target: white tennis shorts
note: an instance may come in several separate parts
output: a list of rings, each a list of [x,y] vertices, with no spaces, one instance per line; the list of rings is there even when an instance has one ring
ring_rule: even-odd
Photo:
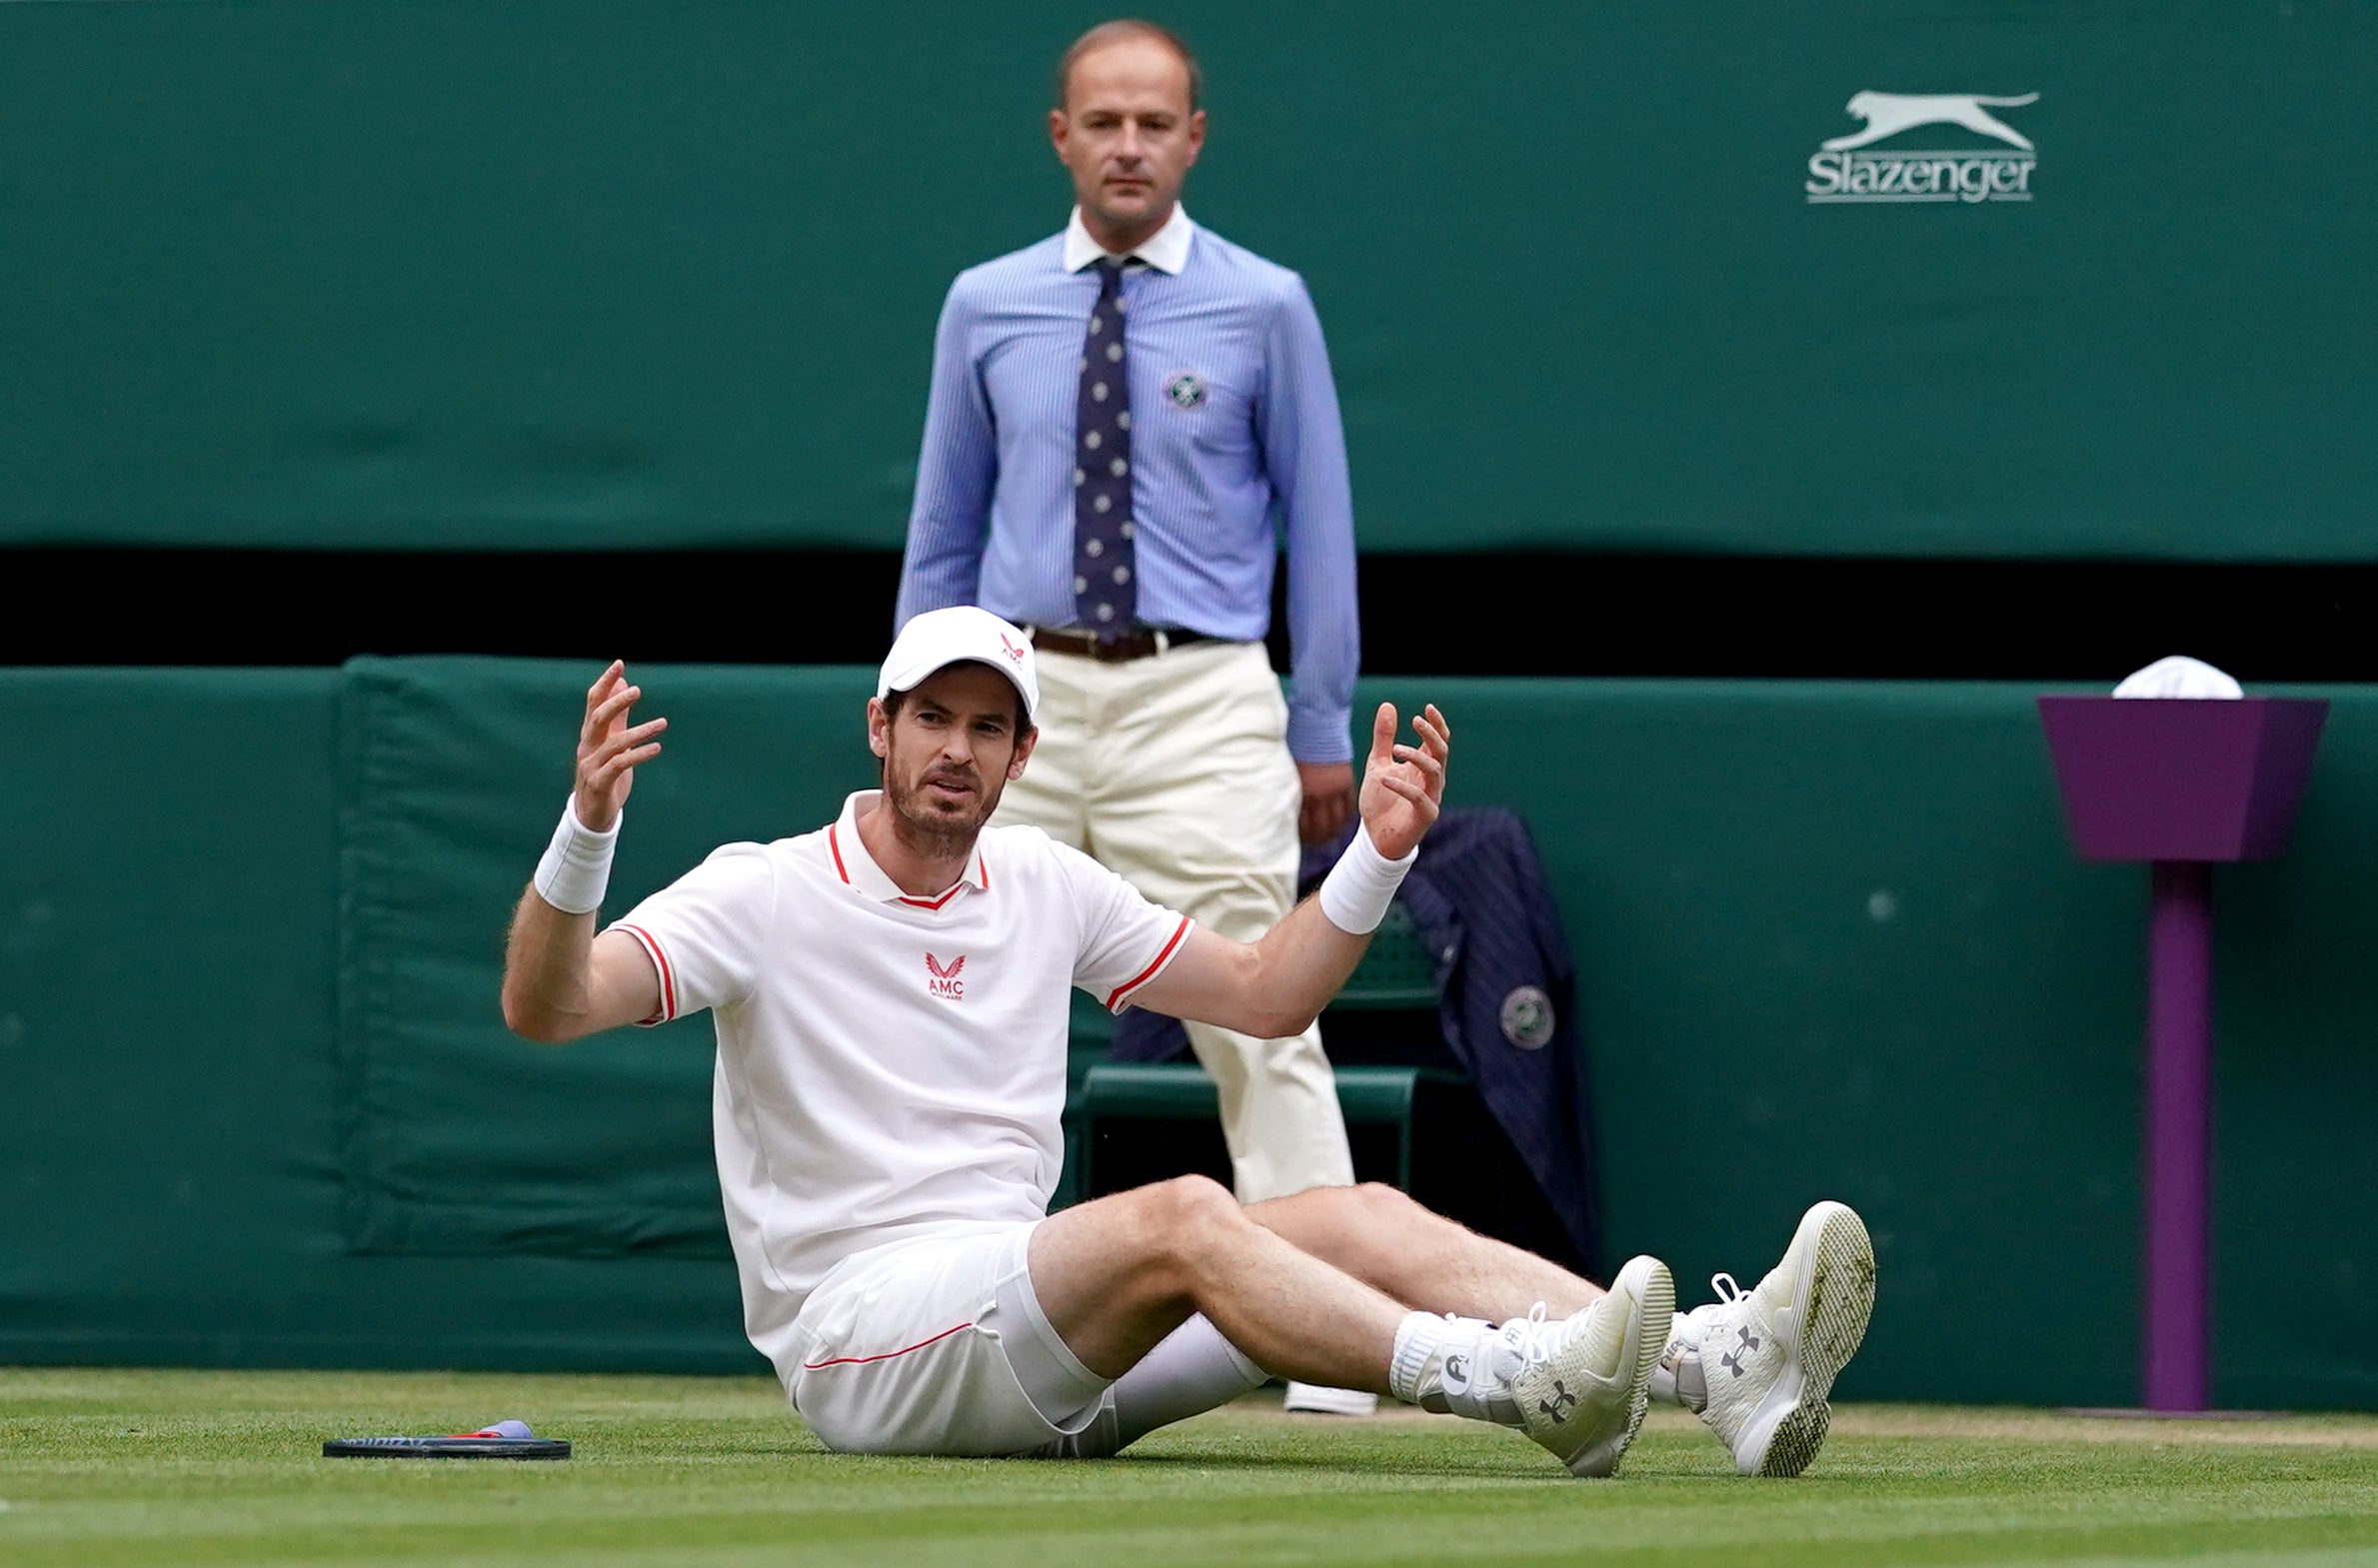
[[[1035,1220],[890,1243],[844,1259],[812,1292],[796,1322],[795,1343],[806,1346],[786,1378],[792,1405],[829,1448],[842,1452],[990,1456],[1021,1454],[1086,1429],[1111,1397],[1111,1383],[1086,1369],[1048,1322],[1032,1289],[1025,1259]]]

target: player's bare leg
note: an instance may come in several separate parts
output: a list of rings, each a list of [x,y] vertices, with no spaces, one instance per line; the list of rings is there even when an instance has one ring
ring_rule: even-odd
[[[1120,1376],[1192,1315],[1201,1312],[1243,1353],[1274,1375],[1386,1393],[1389,1354],[1407,1305],[1300,1249],[1256,1221],[1218,1184],[1201,1177],[1183,1177],[1080,1204],[1050,1217],[1034,1231],[1028,1261],[1036,1294],[1050,1323],[1087,1368],[1104,1377]]]
[[[1199,1314],[1258,1366],[1284,1378],[1391,1394],[1436,1409],[1519,1427],[1581,1475],[1610,1474],[1641,1421],[1647,1379],[1666,1336],[1674,1294],[1666,1269],[1653,1258],[1633,1259],[1604,1293],[1558,1269],[1373,1191],[1328,1188],[1275,1201],[1261,1220],[1209,1179],[1188,1176],[1068,1209],[1035,1229],[1029,1260],[1034,1289],[1049,1323],[1094,1374],[1118,1378],[1189,1318]],[[1444,1263],[1453,1282],[1413,1293],[1510,1310],[1508,1292],[1541,1283],[1563,1299],[1592,1296],[1585,1308],[1548,1321],[1541,1306],[1501,1324],[1411,1304],[1287,1239],[1282,1229],[1309,1237],[1355,1266],[1405,1286],[1420,1285],[1419,1265],[1392,1260],[1398,1234],[1424,1262]],[[1356,1244],[1335,1231],[1379,1224],[1389,1233]]]
[[[1526,1314],[1540,1302],[1551,1316],[1564,1317],[1584,1308],[1604,1292],[1601,1287],[1530,1252],[1478,1234],[1430,1210],[1395,1188],[1378,1182],[1342,1188],[1318,1188],[1249,1206],[1248,1216],[1299,1249],[1370,1285],[1410,1309],[1497,1320]]]

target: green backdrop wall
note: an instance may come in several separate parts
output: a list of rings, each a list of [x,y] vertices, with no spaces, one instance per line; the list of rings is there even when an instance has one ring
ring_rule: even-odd
[[[15,742],[0,800],[0,1362],[750,1369],[708,1156],[709,1035],[700,1019],[552,1050],[507,1035],[494,1001],[505,920],[559,809],[587,668],[535,661],[361,661],[340,672],[0,671]],[[1439,701],[1459,729],[1452,797],[1525,812],[1544,851],[1573,948],[1609,1247],[1665,1254],[1692,1300],[1713,1269],[1755,1278],[1817,1195],[1855,1202],[1875,1228],[1883,1297],[1844,1395],[2105,1405],[2134,1401],[2143,871],[2078,864],[2067,847],[2029,690],[2012,686],[1390,681],[1363,695]],[[2378,691],[2329,689],[2335,707],[2295,845],[2282,862],[2222,871],[2215,1401],[2236,1407],[2378,1407],[2378,1309],[2368,1283],[2369,1106],[2378,1094],[2366,867],[2378,861]],[[726,838],[806,830],[870,776],[859,717],[866,672],[650,667],[638,678],[673,721],[669,754],[639,783],[617,885],[622,906]]]
[[[1199,220],[1305,273],[1334,347],[1367,549],[1530,547],[1824,554],[2377,560],[2377,215],[2349,173],[2369,138],[2378,10],[2346,0],[2100,4],[1706,0],[1656,6],[1220,1],[1168,9],[1205,55],[1213,138],[1189,190]],[[763,545],[898,547],[905,523],[934,314],[955,271],[1057,229],[1068,198],[1040,127],[1051,60],[1100,11],[1080,4],[831,6],[763,0],[129,0],[0,6],[0,544],[126,542],[443,549]],[[1913,126],[1870,149],[1991,155],[2010,200],[1812,203],[1810,165],[1859,92],[2027,97],[1989,128]]]

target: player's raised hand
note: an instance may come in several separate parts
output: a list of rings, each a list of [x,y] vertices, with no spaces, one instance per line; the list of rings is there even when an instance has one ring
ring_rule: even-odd
[[[1392,705],[1381,703],[1374,716],[1372,744],[1366,765],[1358,805],[1373,846],[1388,859],[1398,859],[1414,847],[1438,815],[1444,786],[1450,737],[1449,727],[1433,703],[1412,720],[1419,746],[1397,744],[1398,714]]]
[[[626,679],[624,662],[614,661],[588,692],[586,714],[578,746],[574,805],[580,821],[592,831],[607,831],[618,819],[632,786],[635,768],[659,754],[661,747],[656,738],[667,728],[667,719],[654,719],[631,726],[628,713],[643,693]]]

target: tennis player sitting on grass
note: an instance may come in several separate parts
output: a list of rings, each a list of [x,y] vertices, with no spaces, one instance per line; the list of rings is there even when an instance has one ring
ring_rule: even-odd
[[[1636,1256],[1603,1289],[1519,1249],[1474,1234],[1381,1185],[1319,1189],[1241,1207],[1218,1183],[1189,1176],[1047,1213],[1060,1166],[1070,988],[1266,1038],[1295,1035],[1347,979],[1440,806],[1451,731],[1433,705],[1412,720],[1418,744],[1399,744],[1393,708],[1377,711],[1358,803],[1363,827],[1319,891],[1251,946],[1229,941],[1150,903],[1113,872],[1032,828],[983,826],[1033,752],[1037,684],[1030,640],[988,611],[956,607],[915,617],[897,638],[866,714],[884,787],[851,796],[832,825],[768,844],[730,843],[598,935],[595,920],[635,770],[658,755],[665,719],[629,723],[641,694],[615,662],[589,691],[571,805],[514,918],[502,996],[507,1023],[528,1038],[557,1042],[709,1008],[716,1014],[715,1148],[751,1340],[775,1365],[799,1414],[835,1450],[960,1455],[1103,1455],[1276,1376],[1379,1393],[1522,1430],[1582,1477],[1611,1474],[1655,1395],[1698,1409],[1747,1474],[1796,1475],[1825,1438],[1830,1383],[1864,1334],[1875,1279],[1865,1227],[1848,1207],[1819,1203],[1762,1285],[1676,1317],[1666,1265]]]

